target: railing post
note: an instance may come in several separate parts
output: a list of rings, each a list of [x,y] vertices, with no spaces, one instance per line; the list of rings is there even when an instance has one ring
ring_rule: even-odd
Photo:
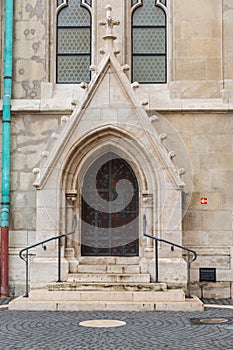
[[[62,282],[61,279],[61,237],[59,237],[58,240],[58,278],[57,282]]]
[[[191,266],[190,257],[190,253],[188,250],[188,259],[187,270],[188,268],[187,275],[188,275],[187,278],[187,298],[191,298],[190,287],[190,272]]]
[[[25,260],[26,266],[25,287],[25,293],[24,297],[29,297],[29,267],[28,254],[28,250],[26,250],[26,256]]]
[[[28,252],[30,248],[31,249],[43,244],[54,240],[58,240],[58,278],[57,282],[62,282],[61,279],[61,246],[62,238],[75,233],[76,228],[77,224],[77,219],[75,214],[74,216],[72,228],[72,232],[65,233],[65,234],[53,237],[27,247],[20,250],[19,255],[20,258],[25,262],[26,266],[25,271],[26,275],[25,282],[26,286],[25,287],[25,293],[24,297],[28,297],[29,295],[29,256]]]
[[[158,271],[158,242],[156,238],[155,240],[155,283],[159,283],[158,276],[159,272]]]
[[[144,214],[143,219],[143,235],[152,239],[155,241],[155,283],[159,283],[159,276],[158,255],[158,242],[163,242],[170,245],[174,248],[174,246],[184,250],[188,252],[187,273],[187,298],[192,298],[191,293],[191,263],[196,260],[197,256],[197,254],[195,251],[188,248],[169,241],[155,237],[156,236],[151,236],[146,233],[146,217]]]

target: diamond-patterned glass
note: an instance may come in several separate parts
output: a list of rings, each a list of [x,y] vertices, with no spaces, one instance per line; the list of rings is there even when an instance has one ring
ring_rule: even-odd
[[[63,2],[63,0],[57,0],[57,6],[61,5]]]
[[[160,2],[166,6],[166,0],[160,0]]]
[[[143,2],[143,6],[138,7],[134,12],[133,17],[133,26],[149,26],[162,25],[166,25],[166,16],[164,12],[161,8],[162,7],[155,6],[155,0],[144,0]]]
[[[133,81],[137,81],[143,83],[165,83],[166,81],[166,57],[164,56],[134,56],[133,59]]]
[[[57,23],[58,26],[57,31],[57,83],[79,83],[83,81],[90,82],[90,72],[89,68],[91,63],[91,15],[86,7],[82,6],[82,0],[69,0],[66,7],[62,8],[58,14]],[[90,6],[91,6],[93,1],[87,0],[84,2]],[[62,1],[58,0],[58,4],[62,3]]]
[[[165,28],[133,28],[133,52],[138,54],[143,53],[161,53],[165,54],[166,50],[166,35]]]
[[[63,8],[59,13],[58,16],[58,26],[66,26],[64,27],[71,26],[90,26],[91,24],[91,18],[90,14],[86,8],[80,6],[81,0],[69,0],[68,6]]]
[[[90,73],[89,69],[90,65],[90,56],[58,56],[57,63],[57,82],[60,83],[79,83],[83,81],[87,81],[86,82],[90,81]]]
[[[58,29],[58,53],[84,53],[89,54],[90,52],[90,29],[88,28],[61,28],[63,29]]]

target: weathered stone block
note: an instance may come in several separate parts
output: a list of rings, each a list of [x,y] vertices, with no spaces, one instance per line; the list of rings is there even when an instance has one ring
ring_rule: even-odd
[[[201,231],[203,227],[203,212],[201,211],[188,211],[184,218],[183,219],[183,229],[186,231]]]
[[[205,230],[222,231],[231,230],[232,227],[231,222],[231,217],[232,213],[229,211],[215,211],[217,210],[213,211],[203,212],[203,229]]]

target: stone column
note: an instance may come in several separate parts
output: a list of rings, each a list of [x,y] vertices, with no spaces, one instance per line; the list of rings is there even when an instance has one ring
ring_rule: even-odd
[[[145,213],[146,217],[146,233],[149,235],[153,236],[153,194],[145,193],[143,193],[143,216]],[[147,238],[146,241],[146,246],[145,251],[149,252],[153,252],[153,240],[149,238]]]
[[[66,191],[66,204],[67,202],[66,209],[66,232],[71,232],[72,230],[72,225],[73,219],[75,212],[75,205],[77,197],[77,192],[76,190]],[[67,236],[66,242],[66,246],[69,248],[73,248],[73,239],[72,234],[71,236]]]

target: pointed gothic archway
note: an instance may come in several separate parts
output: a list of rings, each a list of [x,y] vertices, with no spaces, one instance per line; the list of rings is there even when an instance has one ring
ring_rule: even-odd
[[[137,179],[133,170],[127,161],[121,158],[113,152],[108,152],[94,161],[85,174],[82,189],[82,212],[81,216],[82,220],[81,233],[81,254],[85,256],[138,256],[139,252],[138,222],[139,204],[139,195]]]

